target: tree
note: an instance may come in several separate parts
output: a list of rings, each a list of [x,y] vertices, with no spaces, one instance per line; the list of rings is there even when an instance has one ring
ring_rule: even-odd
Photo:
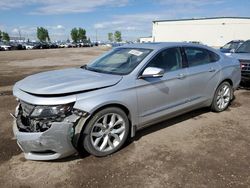
[[[47,28],[46,30],[46,38],[50,43],[50,39],[49,34]]]
[[[121,42],[122,41],[121,32],[119,31],[115,31],[114,36],[115,41],[117,42]]]
[[[77,30],[77,28],[73,28],[71,31],[71,37],[74,42],[75,42],[81,41],[82,42],[86,40],[87,39],[86,34],[86,30],[82,28],[78,28]]]
[[[37,27],[37,39],[38,37],[39,41],[44,42],[47,40],[48,41],[50,41],[50,37],[49,36],[48,30],[42,27]]]
[[[0,29],[0,42],[2,38],[2,31]]]
[[[4,32],[2,32],[2,39],[5,41],[10,41],[10,37],[9,37],[8,33]]]
[[[114,33],[108,33],[108,40],[111,42],[113,42],[114,39],[113,34]]]
[[[71,31],[71,37],[74,42],[77,42],[78,40],[78,29],[77,28],[73,28]]]
[[[82,28],[79,28],[78,31],[78,39],[79,41],[83,41],[87,39],[86,34],[86,30]]]

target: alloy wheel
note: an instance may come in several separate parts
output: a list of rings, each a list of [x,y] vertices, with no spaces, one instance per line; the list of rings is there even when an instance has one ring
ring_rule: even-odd
[[[115,149],[121,142],[122,141],[125,134],[125,121],[119,114],[115,113],[110,113],[104,115],[95,122],[92,129],[90,134],[92,146],[97,150],[99,151],[106,152]]]
[[[225,109],[228,105],[230,101],[231,94],[231,90],[229,86],[227,85],[223,85],[219,90],[217,97],[216,103],[218,108],[221,110]]]

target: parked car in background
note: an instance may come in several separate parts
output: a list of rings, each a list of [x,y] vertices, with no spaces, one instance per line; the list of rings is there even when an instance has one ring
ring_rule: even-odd
[[[54,49],[59,47],[58,46],[57,44],[52,42],[48,42],[48,45],[50,49]]]
[[[209,107],[216,112],[224,111],[228,107],[233,96],[234,90],[238,87],[241,78],[239,61],[234,58],[228,57],[218,51],[206,46],[188,43],[146,43],[126,45],[116,48],[89,64],[79,68],[51,71],[30,76],[16,83],[12,92],[19,102],[14,115],[14,131],[18,144],[25,154],[26,159],[37,160],[51,160],[69,156],[77,151],[86,151],[95,156],[106,156],[119,150],[129,136],[134,137],[137,130],[164,120],[201,107]]]
[[[66,43],[67,47],[68,48],[76,48],[77,47],[77,43],[71,42],[73,43],[70,42]]]
[[[222,47],[220,49],[221,52],[226,53],[231,53],[235,52],[235,50],[245,41],[241,40],[233,40],[229,42]]]
[[[34,45],[33,49],[49,49],[50,47],[49,43],[45,42],[37,42],[33,43]]]
[[[33,49],[40,49],[41,48],[41,44],[38,42],[34,42],[33,45],[34,45]]]
[[[190,43],[197,44],[203,44],[199,41],[189,41]]]
[[[10,47],[11,45],[11,50],[25,50],[26,49],[25,46],[19,43],[15,42],[11,42],[7,44],[9,44]]]
[[[49,49],[50,47],[49,43],[45,42],[41,42],[41,49]]]
[[[5,43],[0,41],[0,48],[5,51],[11,50],[11,46]]]
[[[58,44],[59,48],[68,48],[69,47],[68,43],[60,43]]]
[[[26,50],[30,50],[34,48],[35,45],[32,43],[24,43],[23,46],[24,46]]]
[[[79,47],[76,45],[78,44],[73,42],[71,43],[70,43],[69,47],[74,48]]]
[[[241,73],[242,81],[245,82],[249,82],[250,80],[250,40],[247,40],[232,54],[232,56],[236,58],[240,61],[241,67]]]

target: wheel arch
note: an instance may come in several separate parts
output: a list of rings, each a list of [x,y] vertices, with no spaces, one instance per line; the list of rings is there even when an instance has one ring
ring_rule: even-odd
[[[217,89],[223,82],[228,82],[233,88],[233,82],[230,78],[227,78],[223,79],[216,84],[218,85],[214,88],[213,95],[213,97]]]
[[[81,135],[84,130],[87,123],[88,125],[88,123],[95,114],[102,110],[106,108],[112,107],[116,107],[122,110],[123,111],[124,111],[128,118],[130,126],[129,124],[129,136],[130,134],[132,138],[133,137],[135,133],[135,129],[132,128],[135,126],[133,126],[131,114],[127,106],[124,105],[119,103],[113,102],[115,103],[104,104],[95,108],[90,114],[89,116],[81,127],[80,133]],[[77,142],[79,142],[79,138],[77,138],[76,142],[75,140],[76,145],[80,144]]]
[[[225,82],[228,82],[233,88],[233,81],[229,78],[227,78],[223,80],[219,83],[218,87],[221,83]]]
[[[131,117],[129,109],[124,105],[119,103],[111,103],[109,104],[105,104],[96,108],[91,114],[91,116],[92,116],[98,112],[106,108],[112,107],[116,107],[119,108],[125,112],[129,119],[130,121],[131,119]]]

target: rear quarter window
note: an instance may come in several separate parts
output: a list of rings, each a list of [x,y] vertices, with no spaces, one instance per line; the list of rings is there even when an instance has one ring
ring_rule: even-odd
[[[206,64],[218,61],[220,59],[219,55],[213,52],[206,49],[194,47],[186,47],[184,48],[186,56],[188,61],[189,67],[191,67]]]
[[[216,62],[220,60],[220,56],[217,54],[211,51],[207,51],[209,52],[210,60],[212,62]]]

